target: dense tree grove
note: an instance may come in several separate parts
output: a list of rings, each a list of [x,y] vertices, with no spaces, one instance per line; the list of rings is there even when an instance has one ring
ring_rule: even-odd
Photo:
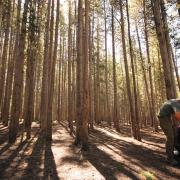
[[[46,0],[2,0],[0,4],[0,121],[9,128],[9,142],[12,143],[16,141],[20,124],[23,124],[23,133],[27,139],[31,139],[31,125],[33,121],[39,123],[42,135],[48,140],[52,140],[53,122],[66,122],[71,134],[75,132],[75,144],[82,145],[83,149],[88,149],[88,138],[89,130],[93,129],[94,124],[106,123],[113,126],[117,131],[121,131],[121,124],[131,125],[132,135],[137,140],[141,141],[141,128],[152,126],[158,132],[157,111],[164,100],[178,97],[180,90],[179,68],[180,64],[180,43],[178,34],[180,22],[180,1],[148,0],[75,0],[62,1]]]

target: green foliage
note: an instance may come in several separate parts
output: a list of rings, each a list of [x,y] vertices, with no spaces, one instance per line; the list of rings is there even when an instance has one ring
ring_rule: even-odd
[[[144,171],[140,173],[140,177],[141,176],[147,180],[156,180],[157,179],[153,173],[148,171]]]
[[[121,163],[119,163],[116,168],[119,170],[117,171],[121,171],[125,168],[124,167]]]

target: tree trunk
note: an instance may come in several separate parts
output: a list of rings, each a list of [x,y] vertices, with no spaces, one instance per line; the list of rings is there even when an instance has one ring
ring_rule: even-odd
[[[105,78],[106,94],[106,118],[108,118],[108,124],[111,125],[111,118],[110,114],[109,99],[108,84],[108,71],[107,56],[107,22],[106,17],[107,19],[106,15],[107,17],[106,12],[106,0],[104,0],[104,19],[105,25],[104,23],[105,33]]]
[[[19,23],[16,23],[17,30],[16,33],[16,40],[14,35],[14,29],[15,28],[11,27],[9,51],[9,56],[8,67],[7,71],[6,84],[4,100],[1,111],[1,120],[2,120],[4,125],[7,126],[9,121],[10,103],[12,92],[13,74],[14,69],[14,65],[15,53],[16,55],[14,48],[17,48],[17,41],[18,41],[17,37],[19,37],[19,31],[20,27],[18,27],[19,25]],[[14,15],[15,3],[14,1],[13,4],[12,8],[13,12],[13,16]],[[13,18],[11,18],[11,23],[13,23]],[[18,16],[15,18],[19,18]]]
[[[19,123],[19,119],[21,111],[22,100],[23,82],[23,76],[24,58],[25,54],[24,51],[25,47],[26,31],[27,15],[29,0],[26,0],[24,6],[23,18],[22,19],[21,32],[19,40],[18,52],[16,57],[15,60],[15,65],[14,80],[13,93],[12,100],[11,115],[11,119],[9,129],[9,142],[11,143],[15,142],[17,136]],[[21,5],[21,1],[19,1],[18,4],[18,9]]]
[[[114,97],[113,102],[114,102],[113,117],[114,126],[117,131],[120,131],[119,126],[119,121],[117,115],[117,87],[116,72],[116,65],[115,50],[115,44],[114,35],[115,37],[114,32],[114,14],[113,5],[111,9],[112,21],[112,25],[111,23],[112,27],[112,46],[113,62],[113,79],[114,91],[114,95],[113,93]]]
[[[69,0],[69,20],[68,37],[68,121],[70,130],[70,134],[72,134],[73,130],[72,117],[72,109],[73,111],[72,104],[72,85],[71,78],[72,80],[71,76],[72,64],[72,11],[71,13],[72,9],[72,7],[71,9],[72,4],[71,0]]]
[[[37,22],[37,48],[36,59],[37,57],[36,64],[36,77],[35,98],[35,120],[39,120],[40,119],[40,115],[41,91],[42,86],[41,83],[42,71],[43,55],[42,50],[43,52],[42,41],[43,37],[43,33],[45,29],[45,27],[43,26],[45,23],[45,19],[43,18],[45,14],[45,0],[41,0],[36,3],[38,3]]]
[[[82,34],[83,36],[83,10],[82,8],[83,4],[82,0],[78,0],[78,23],[77,40],[77,75],[77,96],[76,94],[77,101],[77,105],[76,103],[77,109],[76,127],[76,135],[75,144],[81,144],[81,137],[80,133],[82,128],[82,109],[83,91],[82,73],[83,69],[82,65],[83,55],[83,48],[82,43],[83,39]]]
[[[48,0],[47,18],[45,32],[46,30],[45,39],[44,54],[43,71],[42,83],[41,98],[40,116],[41,126],[41,130],[43,135],[46,136],[47,126],[47,119],[48,113],[47,115],[48,109],[48,82],[49,62],[49,33],[50,23],[49,25],[50,20],[50,16],[51,0]]]
[[[147,95],[148,105],[149,110],[151,119],[155,118],[153,116],[153,114],[151,100],[150,95],[148,83],[147,78],[145,66],[143,58],[141,44],[138,30],[138,26],[136,23],[136,30],[138,42],[139,50],[140,54],[141,68],[142,68],[144,81],[146,94]]]
[[[59,23],[59,18],[60,13],[59,12],[60,4],[59,0],[57,2],[56,19],[55,35],[55,39],[54,52],[52,58],[51,71],[50,75],[50,79],[49,83],[50,85],[49,94],[49,98],[48,113],[47,130],[47,134],[46,139],[51,141],[52,139],[52,130],[53,114],[53,105],[54,89],[55,73],[55,68],[57,56],[58,37]],[[51,31],[52,30],[54,26],[54,22],[52,22],[51,27]],[[52,6],[52,11],[54,11],[54,3]],[[53,14],[51,18],[51,21],[53,21]],[[51,43],[50,45],[52,45]]]
[[[6,70],[6,66],[8,59],[8,52],[9,36],[10,30],[11,14],[11,1],[9,0],[5,3],[5,6],[4,8],[8,9],[7,10],[5,16],[6,19],[5,24],[5,35],[4,39],[2,55],[2,59],[0,69],[0,86],[1,84],[0,89],[0,110],[3,103],[4,92],[5,86],[5,78]]]
[[[92,130],[94,127],[94,123],[93,125],[94,119],[94,106],[93,102],[94,98],[92,97],[94,97],[93,84],[93,44],[94,44],[93,42],[94,38],[93,40],[94,28],[94,10],[93,12],[92,23],[90,23],[90,28],[89,26],[90,31],[89,36],[89,106],[90,112],[89,117],[90,129]]]
[[[148,69],[149,75],[150,87],[151,101],[152,115],[151,119],[152,117],[152,123],[155,131],[157,132],[158,130],[158,124],[155,112],[155,107],[154,94],[154,90],[152,78],[152,73],[151,62],[149,50],[149,39],[148,35],[147,22],[146,11],[146,7],[145,0],[143,0],[143,5],[144,11],[143,9],[144,17],[144,29],[145,35],[146,47],[146,51],[148,62],[148,66],[149,64]]]
[[[131,120],[132,132],[133,137],[138,140],[141,140],[139,136],[138,135],[137,131],[138,127],[138,124],[136,123],[135,116],[134,108],[132,102],[133,102],[131,89],[130,82],[129,71],[127,59],[126,46],[125,38],[124,21],[124,17],[122,5],[122,1],[118,3],[120,4],[121,21],[121,28],[122,42],[123,48],[124,64],[125,68],[126,80],[127,92],[128,98],[130,109]]]
[[[35,70],[36,52],[37,47],[36,40],[35,28],[36,24],[35,25],[36,17],[35,11],[36,5],[36,0],[35,2],[34,0],[30,2],[30,14],[29,31],[28,29],[29,35],[29,44],[27,62],[26,78],[27,100],[27,108],[25,114],[25,127],[27,135],[27,139],[30,139],[31,137],[31,126],[32,122],[34,119],[34,105],[35,79]]]
[[[89,11],[90,7],[89,4],[89,0],[85,0],[85,18],[83,34],[84,44],[84,61],[82,62],[83,64],[83,100],[83,108],[82,117],[83,119],[81,133],[82,148],[85,150],[89,149],[88,148],[88,127],[89,109],[89,94],[88,77],[88,70],[89,52]]]
[[[89,15],[89,5],[88,0],[85,0],[85,22],[84,24],[83,17],[83,4],[82,0],[78,0],[78,30],[77,35],[78,39],[77,50],[77,118],[76,133],[76,137],[75,144],[81,144],[83,149],[87,151],[88,145],[88,110],[89,112],[88,105],[88,80],[87,82],[88,75],[88,71],[89,47],[88,40],[89,26],[88,28],[89,22],[88,23]],[[83,39],[85,43],[83,47]]]
[[[61,105],[62,107],[61,98],[61,83],[62,85],[61,80],[61,73],[62,69],[61,71],[62,61],[61,63],[62,55],[62,47],[61,42],[62,44],[61,39],[61,31],[60,34],[60,43],[59,41],[60,45],[59,62],[59,69],[58,73],[59,71],[58,82],[59,82],[58,85],[58,119],[57,117],[59,123],[61,120]]]
[[[159,44],[161,56],[163,64],[164,76],[166,89],[166,93],[167,99],[177,98],[176,97],[176,95],[174,91],[175,89],[174,84],[172,80],[171,66],[170,65],[172,61],[171,55],[169,54],[167,38],[167,35],[165,31],[167,31],[167,29],[164,29],[164,23],[162,19],[164,19],[162,16],[161,8],[160,4],[160,0],[154,1],[151,0],[152,5],[153,9],[155,23],[157,36]]]
[[[126,0],[126,7],[127,13],[128,29],[129,44],[130,50],[130,54],[131,66],[132,70],[133,82],[134,100],[134,103],[135,117],[136,128],[137,138],[139,140],[141,139],[140,135],[139,120],[139,112],[137,92],[136,81],[135,71],[134,64],[133,50],[131,36],[130,28],[129,13],[128,0]]]
[[[160,0],[161,12],[162,16],[163,26],[165,37],[167,45],[168,58],[169,62],[170,75],[172,84],[173,86],[172,85],[172,90],[175,96],[177,96],[176,88],[175,79],[174,72],[173,63],[172,54],[171,49],[172,51],[171,45],[168,27],[167,17],[166,10],[164,2],[164,0]]]
[[[94,95],[95,99],[94,98],[95,106],[94,104],[95,112],[95,121],[98,125],[100,122],[100,92],[99,94],[100,90],[100,82],[99,78],[100,80],[99,73],[99,66],[100,60],[99,56],[100,50],[99,43],[100,39],[98,38],[100,38],[99,31],[100,27],[99,26],[99,21],[98,19],[97,28],[97,49],[96,64],[94,61],[95,65],[94,63],[95,67],[95,77],[94,81],[95,91],[94,89],[95,97]]]

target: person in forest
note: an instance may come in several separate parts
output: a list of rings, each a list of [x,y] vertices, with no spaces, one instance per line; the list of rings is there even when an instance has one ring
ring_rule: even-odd
[[[167,100],[160,108],[158,115],[160,126],[166,136],[167,140],[166,141],[166,148],[167,160],[170,164],[174,166],[179,165],[179,162],[175,160],[174,155],[174,149],[177,147],[179,147],[178,142],[180,140],[176,139],[178,138],[178,128],[177,128],[180,122],[180,99],[169,99],[171,100]]]

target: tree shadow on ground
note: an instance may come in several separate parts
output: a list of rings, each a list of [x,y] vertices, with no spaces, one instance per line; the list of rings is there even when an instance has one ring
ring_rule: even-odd
[[[20,150],[24,147],[27,142],[25,141],[21,143],[20,143],[16,149],[10,154],[8,158],[3,159],[3,161],[1,158],[0,165],[0,176],[2,179],[6,170],[17,156],[18,156]]]
[[[0,125],[0,145],[1,145],[6,142],[8,141],[8,134],[9,136],[8,132],[9,132],[8,126],[3,126],[2,122]],[[23,123],[20,123],[18,128],[19,130],[18,135],[17,133],[17,138],[21,135],[23,128]],[[38,128],[32,128],[32,131],[35,131],[33,130]]]
[[[91,144],[90,152],[83,152],[83,154],[88,161],[104,176],[106,180],[116,180],[118,179],[118,175],[122,177],[120,178],[130,178],[134,180],[139,179],[136,172],[134,170],[129,168],[129,167],[122,163],[117,161],[110,157],[110,155],[99,149],[95,144]]]
[[[110,180],[114,180],[118,179],[117,175],[119,175],[122,177],[128,177],[135,180],[139,178],[134,170],[128,167],[127,165],[117,161],[111,157],[111,155],[102,150],[97,147],[97,143],[102,144],[102,143],[106,143],[103,138],[101,142],[101,137],[97,140],[96,137],[92,137],[90,141],[90,151],[83,151],[78,147],[74,145],[69,145],[70,151],[71,156],[67,156],[61,159],[61,163],[64,164],[69,163],[75,165],[77,165],[82,168],[85,168],[89,166],[87,163],[88,162],[97,169],[97,170],[105,179]],[[95,129],[93,135],[98,135]]]
[[[40,135],[39,136],[37,140],[34,145],[32,152],[27,161],[28,164],[26,169],[25,170],[23,175],[23,179],[51,179],[58,180],[59,178],[57,173],[56,166],[53,153],[51,147],[51,142],[47,141]]]
[[[157,131],[159,132],[154,132],[153,128],[151,127],[145,129],[141,129],[141,132],[142,142],[148,145],[153,146],[156,148],[159,148],[164,149],[165,147],[165,136],[161,130]],[[117,135],[125,137],[129,137],[133,136],[131,134],[131,127],[132,126],[128,125],[121,124],[121,127],[120,132],[118,132],[114,129],[109,126],[101,125],[96,126],[99,127],[111,133],[117,134]],[[92,131],[93,133],[93,130]]]
[[[118,132],[113,128],[110,126],[102,124],[100,124],[97,126],[111,133],[113,132],[115,134],[120,135],[126,137],[130,137],[131,135],[131,129],[130,125],[120,125],[121,129],[120,127],[120,132]]]
[[[163,143],[165,142],[164,137],[158,135],[162,135],[162,131],[160,129],[159,132],[154,132],[152,127],[148,127],[148,128],[141,129],[140,134],[141,132],[142,140],[153,142],[151,143],[154,144]],[[130,137],[132,136],[131,133],[131,127],[130,125],[126,125],[122,124],[120,129],[120,132],[118,132],[114,129],[106,125],[107,126],[103,125],[99,124],[101,125],[96,126],[99,127],[111,133],[113,132],[115,134],[126,137]]]
[[[53,153],[51,148],[52,144],[52,142],[46,141],[45,146],[45,154],[44,169],[44,179],[48,179],[59,180],[58,173],[57,173],[55,161]]]
[[[34,135],[29,141],[25,140],[25,141],[14,144],[6,144],[0,151],[2,155],[1,154],[0,167],[0,176],[2,179],[5,175],[5,180],[7,175],[9,178],[10,176],[15,174],[13,173],[16,172],[18,167],[25,157],[25,153],[29,147],[31,143],[37,135],[37,133],[34,134]],[[10,171],[8,170],[9,168],[10,170]]]
[[[30,140],[26,140],[22,142],[20,142],[20,138],[18,134],[18,137],[17,142],[13,144],[9,144],[7,143],[8,137],[8,131],[1,133],[0,135],[3,135],[3,143],[0,147],[0,179],[10,179],[14,176],[14,179],[53,179],[57,180],[59,179],[57,174],[55,161],[51,147],[51,142],[46,141],[44,137],[40,136],[39,129],[36,125],[36,127],[32,127],[32,137]],[[6,129],[8,128],[3,128]]]
[[[109,156],[99,149],[98,146],[104,146],[125,159],[128,163],[130,165],[129,168],[134,165],[140,167],[144,170],[151,169],[153,169],[157,174],[158,179],[163,179],[162,177],[158,175],[158,171],[170,177],[178,179],[180,178],[179,174],[173,173],[167,168],[166,167],[165,157],[165,153],[153,150],[149,147],[147,145],[147,147],[137,144],[135,144],[126,140],[120,139],[115,138],[99,130],[94,130],[90,135],[90,140],[92,148],[91,149],[92,152],[89,154],[87,154],[87,159],[100,171],[103,176],[107,178],[111,175],[112,176],[116,171],[111,170],[111,173],[108,173],[108,169],[109,165],[111,166],[111,164],[106,163],[112,162],[113,166],[116,167],[118,166],[118,162],[114,160],[111,160]],[[131,178],[135,178],[132,173],[133,169],[133,167],[131,171],[127,171],[127,169],[123,167],[122,173],[124,174]]]
[[[8,137],[8,127],[4,127],[2,124],[0,127],[0,145],[7,141]]]
[[[70,135],[75,138],[75,133],[76,133],[74,128],[73,126],[73,131],[71,133],[69,126],[68,128],[68,123],[64,121],[63,123],[63,121],[58,123],[63,126]]]
[[[7,151],[11,146],[14,146],[14,144],[9,144],[8,141],[8,134],[9,130],[8,132],[8,127],[4,127],[3,125],[1,126],[0,127],[0,155]],[[21,136],[22,130],[22,124],[20,124],[19,127],[19,131],[17,135],[17,139]],[[32,131],[31,129],[32,134],[36,134],[37,136],[37,131],[40,129],[37,127],[32,127]],[[23,141],[22,145],[24,143]],[[32,137],[31,139],[33,139]]]

